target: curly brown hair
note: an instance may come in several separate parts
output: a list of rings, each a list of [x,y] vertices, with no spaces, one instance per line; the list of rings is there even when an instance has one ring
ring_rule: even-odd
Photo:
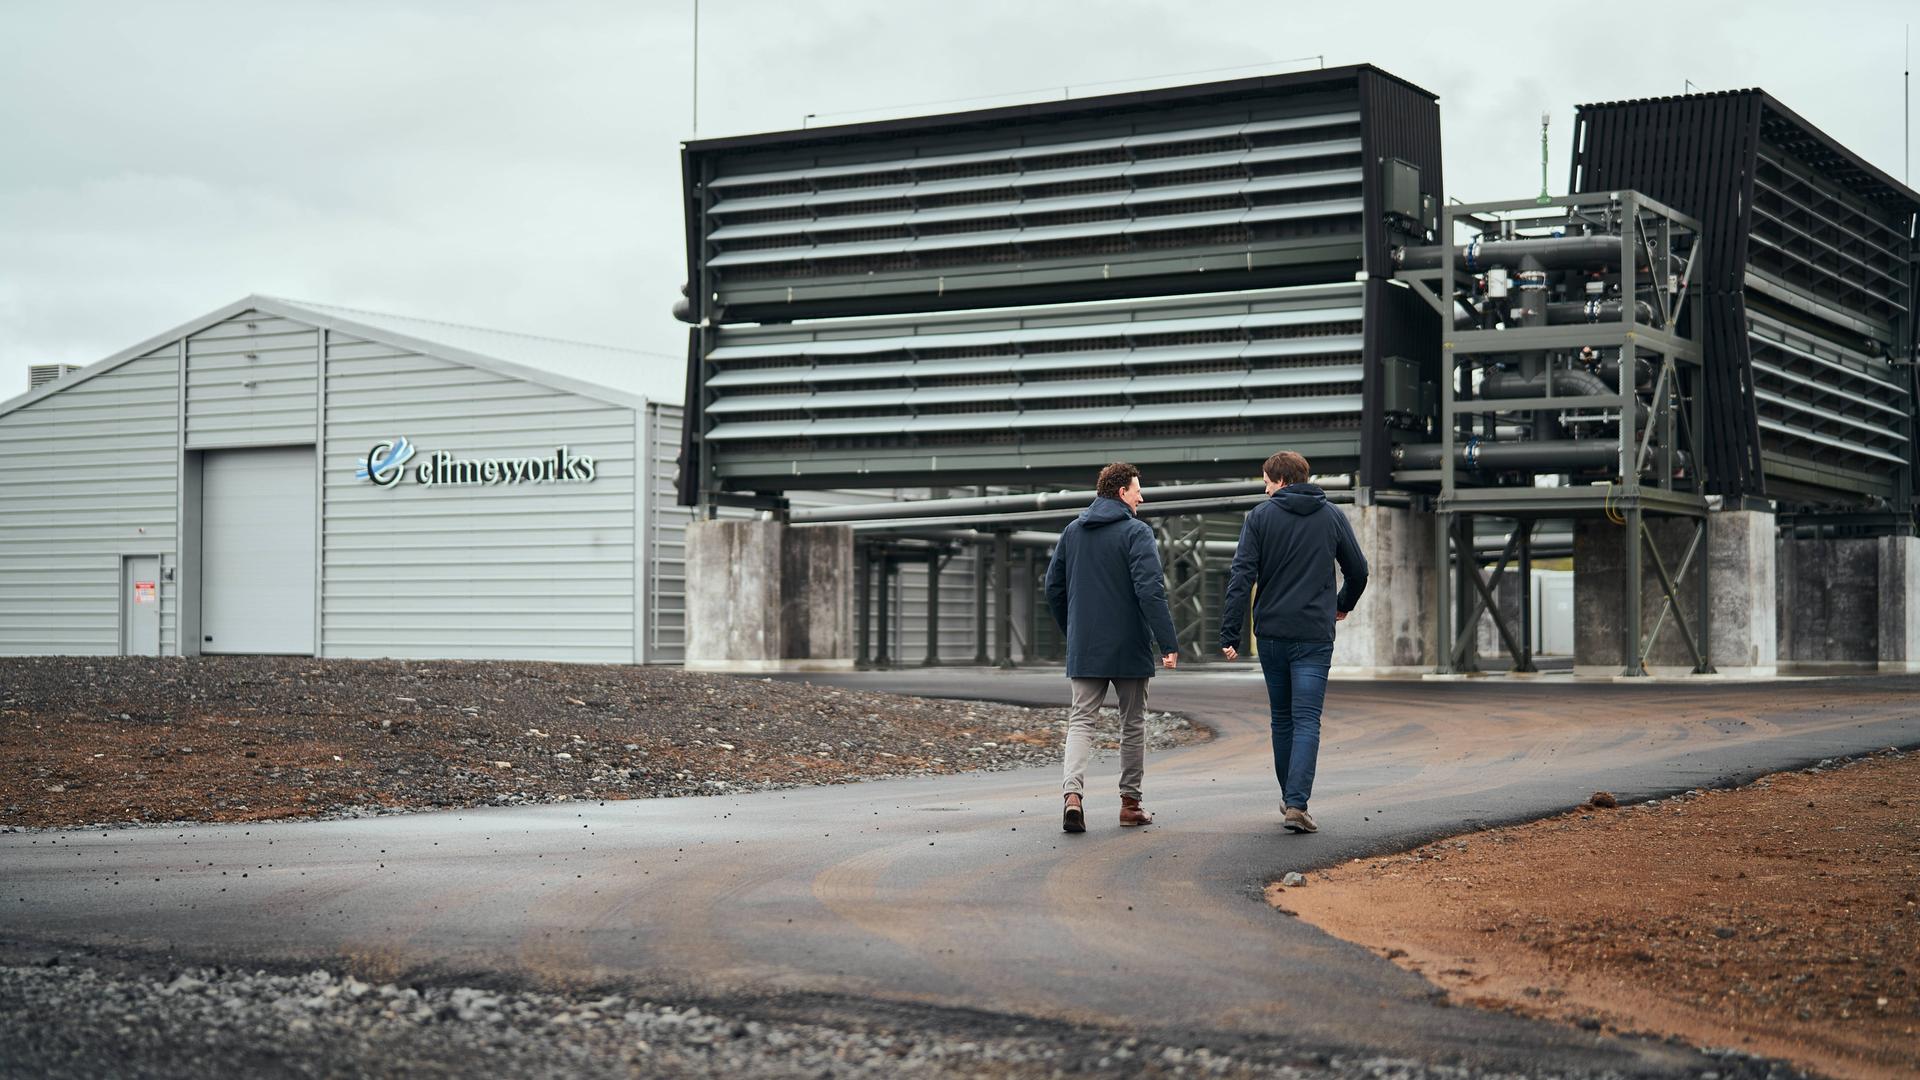
[[[1128,488],[1133,481],[1141,475],[1137,467],[1125,462],[1114,462],[1104,467],[1099,474],[1096,484],[1096,492],[1098,496],[1117,499],[1122,491]]]

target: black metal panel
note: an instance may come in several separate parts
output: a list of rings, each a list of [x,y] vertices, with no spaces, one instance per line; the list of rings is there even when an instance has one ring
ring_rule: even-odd
[[[1361,109],[1363,150],[1370,175],[1364,191],[1366,228],[1365,270],[1372,275],[1390,276],[1393,271],[1389,254],[1395,242],[1387,235],[1378,179],[1381,163],[1395,157],[1421,169],[1422,190],[1433,196],[1437,205],[1445,200],[1443,172],[1440,115],[1437,100],[1430,94],[1374,68],[1360,71],[1358,85]]]
[[[1441,369],[1438,343],[1443,335],[1438,316],[1429,305],[1409,288],[1382,278],[1369,278],[1364,290],[1364,367],[1367,374],[1363,384],[1362,436],[1360,444],[1360,484],[1376,488],[1392,488],[1394,433],[1387,427],[1385,365],[1393,357],[1415,361],[1421,383],[1437,387]]]
[[[687,354],[683,422],[675,482],[677,500],[680,505],[691,506],[698,502],[703,474],[701,455],[704,419],[702,407],[704,392],[701,379],[701,332],[696,328],[689,330]]]
[[[1710,490],[1731,495],[1766,495],[1771,471],[1784,498],[1806,499],[1808,475],[1826,474],[1837,504],[1888,489],[1914,490],[1911,468],[1868,462],[1858,453],[1781,431],[1781,403],[1757,404],[1749,309],[1796,323],[1840,347],[1860,348],[1857,334],[1870,332],[1895,358],[1914,354],[1913,216],[1920,197],[1758,89],[1716,94],[1581,106],[1576,128],[1572,191],[1638,189],[1702,221],[1704,276],[1694,310],[1706,360],[1705,460]],[[1919,453],[1908,394],[1908,453]],[[1897,377],[1911,387],[1911,371]]]
[[[1370,487],[1392,486],[1392,438],[1386,424],[1383,364],[1388,357],[1403,357],[1417,362],[1423,381],[1438,379],[1440,329],[1436,313],[1408,288],[1387,283],[1393,271],[1389,254],[1396,240],[1388,235],[1377,176],[1385,160],[1397,158],[1421,169],[1421,188],[1439,205],[1445,200],[1439,108],[1432,96],[1379,72],[1367,71],[1359,76],[1364,164],[1377,178],[1365,187],[1367,235],[1365,253],[1366,273],[1363,361],[1367,376],[1363,388],[1360,484]]]
[[[1701,221],[1703,277],[1693,303],[1696,335],[1703,345],[1707,400],[1704,411],[1703,465],[1711,492],[1727,495],[1760,495],[1765,492],[1749,366],[1743,286],[1753,166],[1760,107],[1758,92],[1742,92],[1581,106],[1575,126],[1571,191],[1637,190]]]

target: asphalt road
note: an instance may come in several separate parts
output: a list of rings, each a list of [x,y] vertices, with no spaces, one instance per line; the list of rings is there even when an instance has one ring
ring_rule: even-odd
[[[1828,757],[1920,743],[1919,678],[1633,686],[1542,681],[1334,683],[1313,807],[1323,831],[1311,837],[1282,832],[1265,733],[1264,690],[1254,673],[1184,670],[1156,679],[1149,707],[1181,711],[1219,730],[1216,740],[1149,759],[1145,799],[1160,821],[1148,829],[1119,829],[1112,759],[1089,777],[1089,832],[1060,833],[1056,773],[1034,771],[896,781],[750,795],[479,810],[325,822],[0,835],[0,935],[17,946],[167,953],[183,961],[353,964],[358,971],[504,977],[573,985],[616,980],[711,1001],[751,1002],[781,995],[914,1003],[1170,1031],[1218,1031],[1284,1039],[1308,1052],[1368,1052],[1498,1069],[1675,1073],[1703,1068],[1703,1057],[1659,1042],[1609,1038],[1562,1026],[1443,1005],[1421,979],[1267,907],[1260,888],[1279,875],[1570,807],[1600,788],[1627,800],[1739,779]],[[1063,704],[1061,674],[940,670],[857,674],[814,680],[943,696]]]

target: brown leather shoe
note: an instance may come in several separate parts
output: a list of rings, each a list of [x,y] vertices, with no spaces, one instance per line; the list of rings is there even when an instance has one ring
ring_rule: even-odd
[[[1139,826],[1151,824],[1154,820],[1152,816],[1142,808],[1138,799],[1123,796],[1121,800],[1120,821],[1121,826]]]
[[[1063,820],[1063,831],[1070,833],[1084,833],[1085,825],[1081,794],[1077,793],[1067,793],[1064,797]]]

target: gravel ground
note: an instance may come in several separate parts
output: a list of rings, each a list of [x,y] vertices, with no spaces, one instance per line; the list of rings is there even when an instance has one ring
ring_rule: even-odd
[[[0,827],[43,827],[342,816],[470,806],[716,794],[890,777],[1057,765],[1066,710],[948,701],[660,668],[513,662],[343,661],[269,657],[147,658],[0,658]],[[1156,712],[1149,717],[1149,749],[1161,749],[1208,737],[1180,717]]]
[[[320,969],[304,975],[207,969],[141,971],[120,965],[72,965],[55,958],[37,965],[0,966],[0,1075],[48,1077],[354,1076],[485,1077],[1051,1077],[1055,1076],[1357,1078],[1369,1080],[1458,1080],[1515,1076],[1399,1059],[1313,1054],[1278,1040],[1143,1035],[1016,1017],[899,1007],[793,1002],[770,1009],[670,1004],[612,993],[563,994],[457,986],[371,984]],[[1720,1080],[1792,1076],[1783,1067],[1727,1052],[1705,1076]]]

